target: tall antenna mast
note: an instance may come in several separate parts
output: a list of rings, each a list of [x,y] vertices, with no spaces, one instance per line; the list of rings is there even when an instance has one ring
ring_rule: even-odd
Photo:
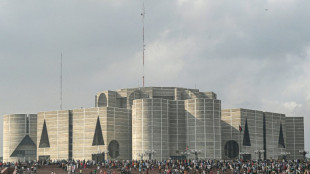
[[[145,48],[146,44],[145,46],[144,33],[144,21],[145,13],[144,0],[143,1],[143,7],[141,15],[142,16],[143,30],[142,38],[143,42],[143,74],[142,78],[143,84],[143,88],[145,86],[144,77],[144,64],[145,52]]]
[[[61,55],[60,68],[60,110],[62,110],[62,53],[61,51]]]

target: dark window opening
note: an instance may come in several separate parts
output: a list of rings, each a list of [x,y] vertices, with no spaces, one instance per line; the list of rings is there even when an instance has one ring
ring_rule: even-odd
[[[231,141],[226,142],[224,149],[225,155],[226,156],[231,159],[236,158],[239,154],[239,146],[237,142],[233,140],[229,140]]]
[[[278,148],[285,148],[285,144],[284,139],[282,128],[282,124],[280,124],[279,141],[278,139]]]
[[[40,141],[39,148],[45,148],[50,147],[49,139],[48,134],[46,123],[46,122],[44,119],[43,127],[41,135],[41,137]]]
[[[112,158],[117,158],[119,155],[119,144],[116,140],[112,140],[109,144],[108,148],[109,152],[109,156]]]
[[[104,141],[101,127],[99,116],[98,115],[96,126],[94,135],[93,140],[92,146],[100,145],[104,145]]]
[[[247,121],[247,117],[246,119],[245,124],[244,136],[243,141],[243,146],[251,146],[250,136],[249,133]]]

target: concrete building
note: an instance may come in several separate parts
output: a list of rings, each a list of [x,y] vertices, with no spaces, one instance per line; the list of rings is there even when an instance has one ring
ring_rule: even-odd
[[[108,159],[131,159],[131,146],[127,146],[131,143],[131,113],[129,110],[121,108],[105,107],[98,107],[96,108],[79,109],[62,111],[42,112],[38,113],[38,137],[42,137],[36,142],[39,144],[37,153],[38,159],[82,159],[91,160],[89,159],[99,160],[104,158],[104,152],[109,152]],[[46,131],[44,131],[44,124],[46,124]],[[48,145],[43,145],[45,140]],[[49,137],[46,139],[43,137]]]
[[[213,92],[201,92],[197,89],[193,89],[170,87],[146,87],[142,88],[130,88],[113,91],[98,92],[95,97],[95,107],[57,111],[40,112],[36,115],[10,115],[4,116],[4,161],[16,161],[21,159],[56,160],[69,160],[73,159],[101,161],[105,159],[115,159],[119,160],[134,159],[154,159],[158,160],[175,159],[235,159],[240,157],[248,159],[277,159],[285,157],[292,158],[299,158],[303,157],[298,152],[303,149],[304,144],[303,119],[286,117],[282,114],[243,109],[229,109],[221,110],[221,102]],[[239,126],[244,130],[239,131]],[[293,122],[289,126],[287,122]]]
[[[248,156],[248,158],[257,159],[259,158],[259,155],[261,155],[261,159],[263,158],[263,154],[256,154],[255,151],[258,150],[264,150],[263,139],[263,112],[254,110],[242,109],[226,109],[222,111],[222,148],[225,149],[225,153],[223,153],[223,159],[230,159],[239,158],[239,152],[243,152],[245,156]],[[249,132],[249,137],[245,137],[245,124],[247,124],[248,134]],[[244,130],[239,132],[239,125]],[[230,147],[235,146],[234,149]]]
[[[203,157],[221,159],[220,139],[220,100],[216,100],[216,94],[212,92],[200,92],[196,89],[179,88],[171,87],[147,87],[145,88],[135,88],[123,89],[116,91],[107,91],[101,92],[96,95],[96,106],[101,107],[105,107],[127,108],[132,115],[132,143],[129,145],[132,153],[132,159],[154,159],[161,160],[171,158],[184,158],[188,157],[193,158]],[[195,104],[203,107],[195,109]],[[191,123],[195,123],[200,127],[194,128],[195,124]]]
[[[297,159],[303,159],[302,155],[299,152],[299,150],[304,150],[304,136],[303,117],[287,117],[283,114],[259,111],[239,108],[240,109],[228,109],[222,110],[222,147],[224,150],[223,159],[235,159],[240,157],[246,159],[280,159],[284,158]]]
[[[36,159],[36,146],[37,134],[36,136],[37,128],[37,115],[33,114],[13,114],[9,115],[4,115],[3,118],[3,161],[20,161],[31,160]]]
[[[145,88],[135,88],[123,89],[115,91],[105,91],[97,93],[96,98],[95,108],[79,109],[63,111],[40,112],[38,115],[38,129],[37,136],[42,138],[37,140],[37,144],[45,144],[47,145],[38,146],[37,159],[99,159],[103,158],[108,159],[153,159],[162,160],[172,158],[180,159],[188,157],[191,158],[210,158],[221,159],[221,127],[220,100],[216,100],[216,94],[212,92],[200,92],[196,89],[179,88],[169,87],[147,87]],[[97,139],[97,144],[94,142],[99,133],[102,138]]]

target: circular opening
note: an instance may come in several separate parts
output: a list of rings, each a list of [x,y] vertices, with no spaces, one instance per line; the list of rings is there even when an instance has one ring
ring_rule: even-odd
[[[117,158],[119,155],[119,144],[116,140],[112,140],[109,144],[108,148],[109,152],[109,156],[112,158]]]
[[[237,142],[233,140],[231,140],[227,142],[226,143],[224,148],[225,152],[225,156],[229,157],[230,159],[235,158],[239,155],[239,146]]]

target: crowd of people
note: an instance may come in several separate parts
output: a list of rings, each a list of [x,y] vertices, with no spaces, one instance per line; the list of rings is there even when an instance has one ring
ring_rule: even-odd
[[[106,160],[103,162],[97,163],[94,161],[82,161],[78,160],[68,161],[63,160],[61,161],[42,161],[36,162],[32,161],[24,163],[6,163],[4,164],[0,163],[1,166],[14,166],[19,174],[22,170],[25,173],[37,173],[37,169],[42,166],[51,165],[62,169],[70,174],[73,173],[83,173],[84,169],[91,169],[90,174],[105,174],[124,173],[128,174],[135,173],[147,174],[151,173],[166,174],[204,174],[208,173],[212,174],[223,173],[262,173],[276,173],[299,174],[310,174],[310,161],[290,160],[261,160],[257,161],[251,160],[252,161],[234,160],[236,161],[228,160],[167,160],[163,161],[149,160],[141,160],[137,161],[125,160],[120,161],[114,160]]]
[[[234,161],[226,160],[168,160],[166,161],[120,161],[112,162],[107,165],[114,167],[116,166],[126,173],[130,173],[134,170],[138,170],[139,173],[145,173],[147,174],[151,171],[155,171],[161,174],[178,174],[182,173],[186,174],[195,173],[199,174],[212,173],[287,173],[291,174],[296,173],[310,173],[310,162],[302,162],[298,160],[292,161],[277,161],[273,160],[257,161],[246,161],[238,160]]]

